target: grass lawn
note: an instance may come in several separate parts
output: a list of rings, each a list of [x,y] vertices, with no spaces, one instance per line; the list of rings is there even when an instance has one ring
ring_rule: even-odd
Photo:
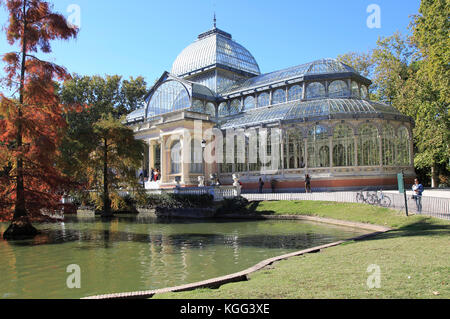
[[[301,214],[376,224],[394,228],[393,231],[362,241],[346,243],[342,245],[324,250],[320,253],[306,255],[282,261],[249,276],[249,281],[224,285],[218,289],[200,289],[188,292],[157,295],[152,298],[171,299],[175,298],[192,299],[249,299],[260,298],[265,299],[296,298],[450,298],[450,222],[422,216],[413,216],[407,217],[402,213],[388,209],[357,204],[346,204],[325,202],[293,201],[251,203],[252,210],[259,213],[285,215]],[[370,265],[379,265],[381,273],[381,288],[368,289],[367,279],[371,274],[366,271]]]

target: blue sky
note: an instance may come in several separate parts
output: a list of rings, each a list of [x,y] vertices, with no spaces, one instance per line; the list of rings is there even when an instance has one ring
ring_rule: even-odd
[[[417,13],[420,5],[420,0],[220,0],[167,0],[163,1],[145,0],[54,0],[55,9],[68,17],[67,9],[72,3],[80,7],[81,29],[77,39],[66,42],[53,42],[53,53],[45,58],[65,66],[72,73],[83,75],[93,75],[118,74],[126,77],[143,75],[151,85],[165,70],[169,71],[178,54],[200,34],[212,27],[213,11],[217,13],[218,27],[232,34],[235,40],[246,47],[255,57],[263,73],[265,73],[327,57],[332,58],[350,51],[366,51],[375,46],[378,37],[390,35],[398,30],[406,34],[411,15]],[[370,4],[377,4],[381,10],[381,29],[369,29],[366,22],[369,15],[366,10]],[[14,50],[8,45],[3,31],[0,35],[0,54]],[[0,13],[0,24],[5,25],[7,15],[2,7]]]

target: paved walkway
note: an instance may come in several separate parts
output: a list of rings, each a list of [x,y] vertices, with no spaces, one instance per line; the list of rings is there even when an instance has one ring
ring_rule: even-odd
[[[425,190],[423,194],[424,197],[430,197],[445,198],[449,198],[450,200],[450,189],[446,188],[444,189],[425,189]],[[398,194],[398,191],[383,191],[386,193],[394,193]],[[411,191],[407,191],[407,195],[410,196],[414,195],[413,194],[413,192]]]

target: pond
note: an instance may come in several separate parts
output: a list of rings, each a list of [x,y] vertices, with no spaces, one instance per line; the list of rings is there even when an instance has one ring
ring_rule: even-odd
[[[42,233],[32,240],[8,242],[0,239],[0,272],[1,276],[0,295],[1,299],[16,298],[77,298],[101,294],[149,290],[175,286],[195,282],[242,271],[268,258],[356,236],[366,232],[357,229],[300,221],[167,221],[163,222],[149,217],[123,216],[115,218],[108,222],[103,222],[98,218],[83,218],[71,217],[63,223],[36,225]],[[73,264],[79,265],[81,272],[81,288],[69,289],[66,282],[71,273],[67,273],[67,267]],[[5,231],[8,225],[0,222],[0,234]]]

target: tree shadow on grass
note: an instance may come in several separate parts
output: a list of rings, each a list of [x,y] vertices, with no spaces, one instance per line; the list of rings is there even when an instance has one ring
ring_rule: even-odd
[[[259,207],[262,201],[252,201],[247,207],[247,212],[252,215],[275,215],[276,212],[274,211],[258,211],[258,207]]]
[[[422,237],[426,236],[433,237],[439,237],[450,236],[450,224],[439,223],[432,219],[428,217],[424,217],[419,220],[410,224],[409,224],[379,235],[365,238],[360,240],[372,240],[389,239],[405,237]]]

